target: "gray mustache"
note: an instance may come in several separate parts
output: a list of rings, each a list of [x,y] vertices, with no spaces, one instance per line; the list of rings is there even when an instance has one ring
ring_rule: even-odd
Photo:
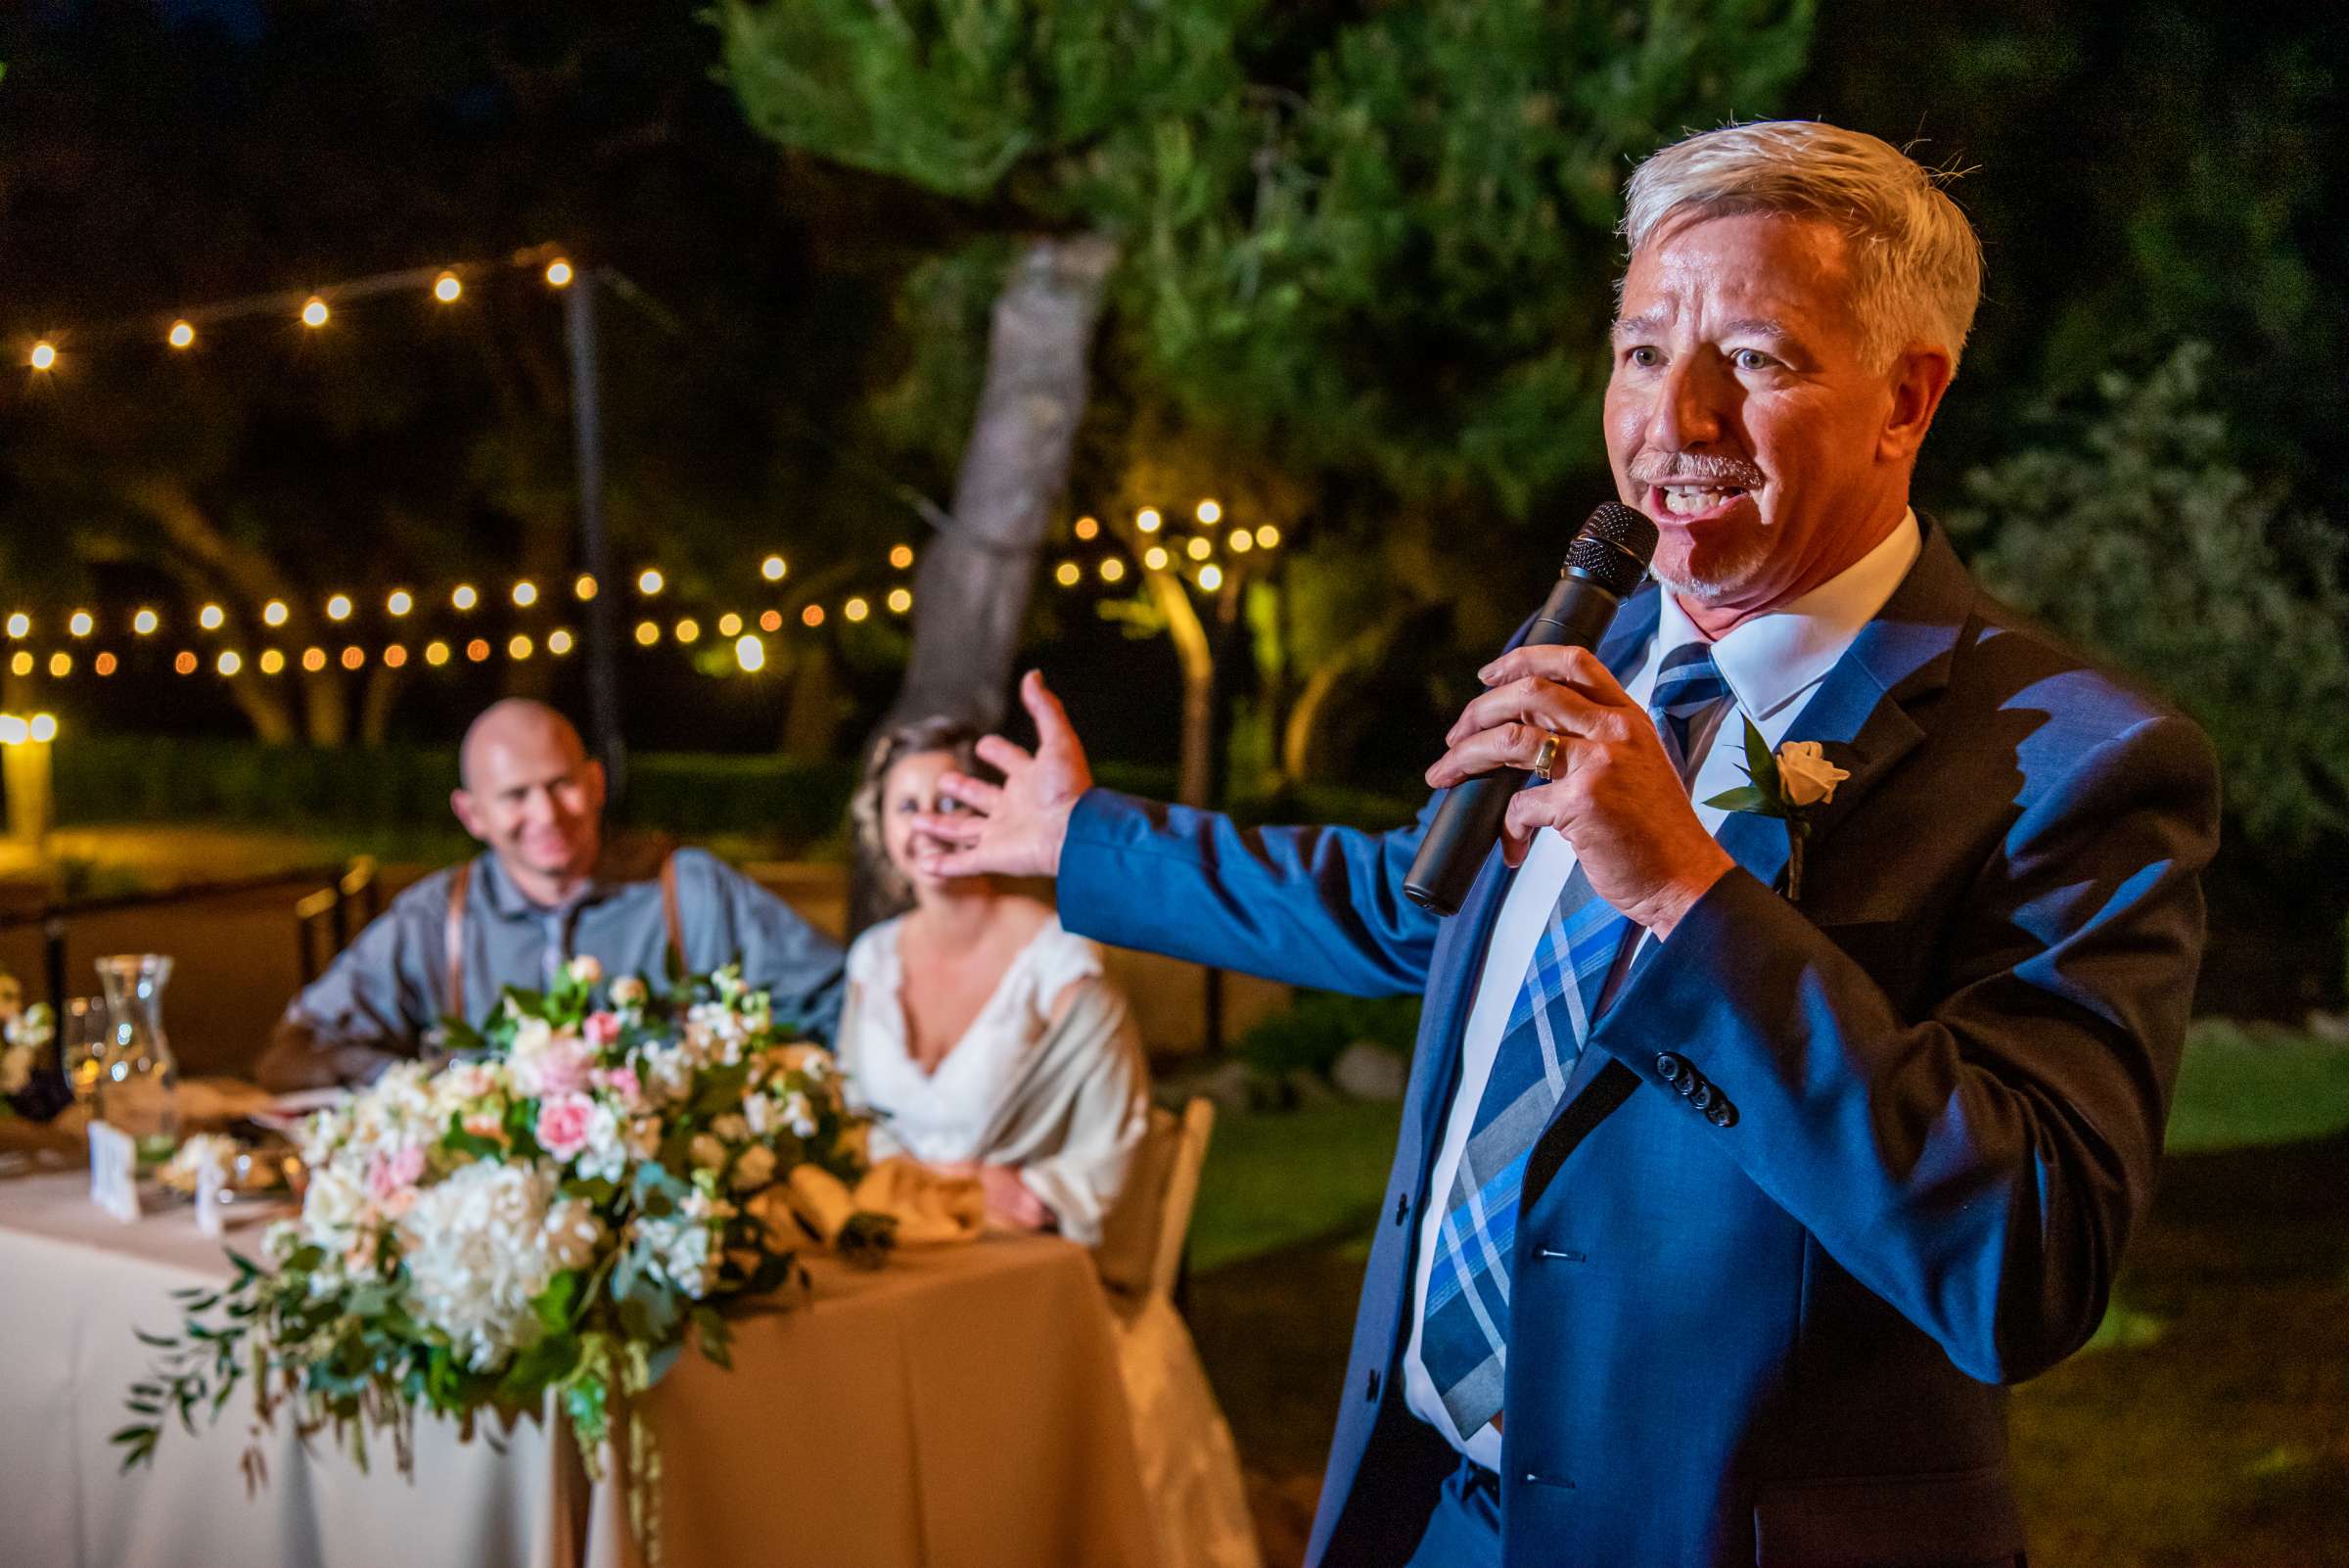
[[[1660,454],[1642,451],[1628,464],[1628,475],[1637,483],[1653,485],[1673,482],[1697,481],[1746,489],[1759,488],[1765,478],[1755,466],[1737,459],[1706,454],[1686,453]]]

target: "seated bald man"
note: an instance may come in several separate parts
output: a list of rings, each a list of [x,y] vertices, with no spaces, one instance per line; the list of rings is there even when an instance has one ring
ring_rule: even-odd
[[[485,852],[408,888],[289,1007],[255,1072],[262,1084],[276,1091],[365,1082],[395,1060],[416,1057],[430,1032],[450,1014],[482,1023],[507,986],[539,989],[573,956],[593,955],[610,975],[662,975],[671,947],[697,972],[739,960],[748,983],[771,992],[777,1012],[828,1042],[840,1015],[842,952],[779,899],[705,851],[679,850],[655,865],[622,867],[608,853],[601,819],[607,781],[571,722],[544,704],[517,699],[496,703],[476,719],[465,737],[451,808]]]

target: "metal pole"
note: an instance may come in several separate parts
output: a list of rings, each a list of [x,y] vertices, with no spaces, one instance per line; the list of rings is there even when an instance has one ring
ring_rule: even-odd
[[[581,570],[595,580],[596,594],[586,605],[585,645],[590,739],[608,773],[610,800],[617,805],[627,782],[625,749],[622,729],[617,659],[619,584],[612,579],[604,514],[604,473],[597,358],[596,287],[600,271],[583,267],[564,294],[565,326],[569,352]]]

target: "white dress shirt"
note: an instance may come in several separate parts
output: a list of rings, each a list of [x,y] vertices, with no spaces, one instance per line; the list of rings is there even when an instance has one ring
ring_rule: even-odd
[[[1511,882],[1494,928],[1461,1043],[1462,1065],[1424,1204],[1410,1305],[1411,1328],[1403,1362],[1405,1406],[1475,1462],[1497,1471],[1501,1434],[1489,1423],[1465,1439],[1457,1432],[1422,1360],[1422,1312],[1448,1200],[1505,1027],[1548,916],[1577,863],[1574,849],[1555,829],[1543,828]],[[1715,662],[1741,710],[1774,750],[1816,688],[1891,596],[1921,551],[1921,533],[1912,511],[1872,551],[1836,577],[1788,604],[1742,623],[1712,645]],[[1690,732],[1688,753],[1694,769],[1691,793],[1700,821],[1715,834],[1727,813],[1700,803],[1745,783],[1741,745],[1713,745],[1730,709],[1724,703]],[[1624,686],[1632,701],[1646,707],[1662,657],[1686,643],[1705,641],[1669,590],[1663,591],[1656,633]]]

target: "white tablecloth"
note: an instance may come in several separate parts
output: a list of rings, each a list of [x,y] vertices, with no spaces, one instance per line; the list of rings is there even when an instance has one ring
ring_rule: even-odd
[[[813,1257],[814,1299],[788,1312],[756,1314],[737,1325],[731,1374],[690,1353],[646,1405],[661,1444],[667,1568],[758,1563],[811,1568],[1151,1568],[1156,1560],[1106,1311],[1086,1253],[1057,1240],[1026,1237],[904,1255],[871,1275]],[[131,1329],[176,1330],[171,1289],[227,1277],[218,1243],[200,1236],[184,1207],[124,1227],[91,1208],[80,1171],[0,1178],[0,1568],[624,1568],[640,1560],[610,1487],[587,1491],[565,1446],[532,1423],[516,1430],[503,1454],[427,1420],[418,1422],[414,1486],[399,1477],[387,1451],[366,1475],[328,1446],[306,1457],[285,1427],[265,1442],[269,1485],[249,1499],[237,1468],[247,1430],[234,1411],[194,1441],[173,1425],[150,1468],[123,1475],[107,1436],[129,1420],[122,1402],[149,1356]]]

